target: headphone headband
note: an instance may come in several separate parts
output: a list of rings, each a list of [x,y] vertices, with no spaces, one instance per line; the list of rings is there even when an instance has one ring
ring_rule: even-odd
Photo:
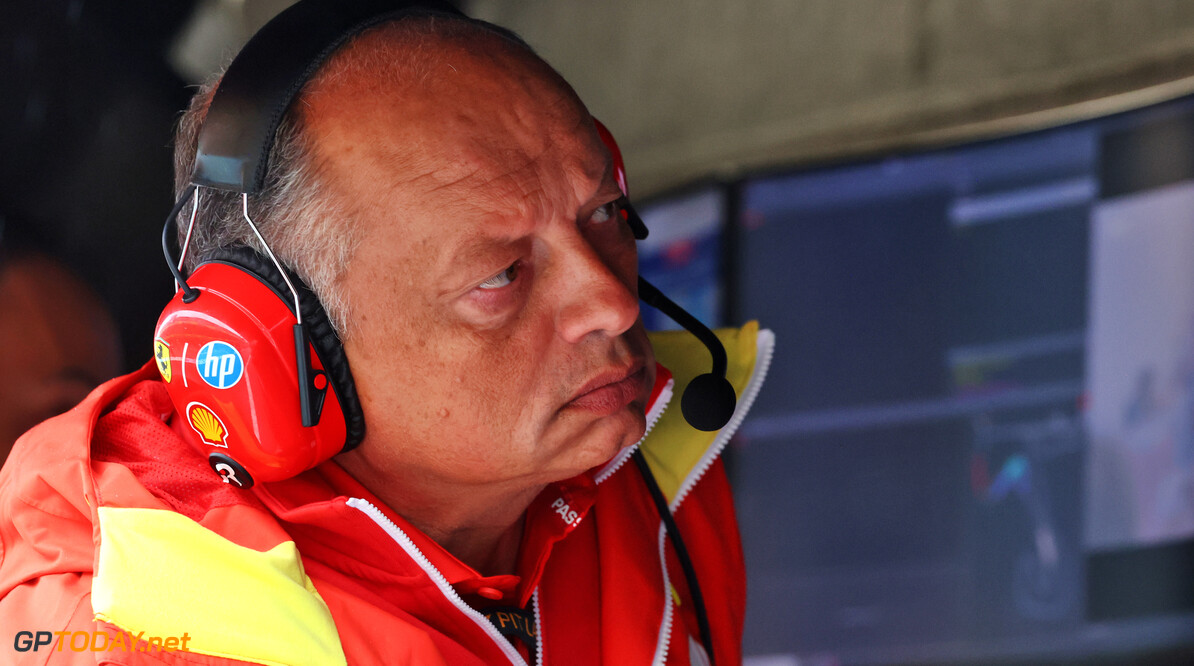
[[[254,35],[229,66],[215,93],[201,130],[191,182],[197,185],[248,194],[258,194],[263,187],[269,156],[279,124],[303,86],[328,57],[349,39],[370,27],[409,14],[441,14],[464,18],[464,14],[444,0],[304,0],[283,11]]]

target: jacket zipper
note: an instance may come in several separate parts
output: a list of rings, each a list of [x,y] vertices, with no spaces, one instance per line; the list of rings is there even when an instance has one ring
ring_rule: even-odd
[[[665,548],[665,529],[661,521],[658,539],[660,561],[663,575],[664,593],[664,615],[657,644],[653,666],[662,666],[666,664],[668,652],[670,648],[670,637],[672,629],[674,611],[670,580],[666,559]]]
[[[498,646],[513,665],[520,666],[528,666],[526,662],[509,641],[499,633],[493,625],[480,613],[466,604],[457,592],[451,587],[446,578],[427,558],[401,529],[374,505],[366,500],[358,498],[349,498],[347,505],[362,512],[387,533],[429,576],[443,595],[485,632]],[[540,637],[539,646],[539,656],[542,657],[542,641]],[[538,612],[535,617],[538,626]]]
[[[680,504],[709,469],[741,425],[753,404],[765,379],[772,359],[774,346],[774,335],[769,329],[758,331],[756,360],[750,377],[731,419],[718,434],[714,441],[682,484],[675,497],[669,504],[669,510],[674,514]],[[665,553],[665,529],[661,522],[659,530],[659,552],[664,581],[665,612],[653,666],[662,666],[666,663],[673,623],[673,605]]]
[[[537,585],[532,595],[532,601],[534,610],[536,633],[536,666],[544,666],[544,638],[542,630],[541,612],[539,598],[539,588]]]

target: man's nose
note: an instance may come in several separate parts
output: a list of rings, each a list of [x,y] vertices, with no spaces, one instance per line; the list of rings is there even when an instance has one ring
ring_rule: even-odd
[[[635,280],[634,268],[629,269],[630,275],[620,277],[593,248],[582,241],[559,265],[563,292],[556,323],[560,335],[570,343],[578,342],[591,333],[598,332],[611,336],[619,335],[634,325],[639,315],[639,301],[627,280]]]

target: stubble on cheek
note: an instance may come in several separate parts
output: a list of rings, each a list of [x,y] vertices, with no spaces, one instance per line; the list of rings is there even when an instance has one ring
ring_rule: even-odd
[[[551,414],[557,391],[548,360],[532,351],[533,346],[514,336],[482,333],[469,336],[470,344],[460,357],[467,360],[459,372],[464,380],[454,385],[462,390],[460,397],[476,417],[474,423],[479,435],[496,445],[500,443],[514,452],[521,449],[522,455],[531,453]]]

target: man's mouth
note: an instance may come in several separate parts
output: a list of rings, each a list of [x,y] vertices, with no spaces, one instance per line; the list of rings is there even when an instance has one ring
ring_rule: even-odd
[[[604,372],[588,382],[578,391],[575,397],[566,404],[565,408],[579,409],[604,416],[612,414],[625,407],[642,396],[645,377],[645,367],[640,361],[630,368]]]

